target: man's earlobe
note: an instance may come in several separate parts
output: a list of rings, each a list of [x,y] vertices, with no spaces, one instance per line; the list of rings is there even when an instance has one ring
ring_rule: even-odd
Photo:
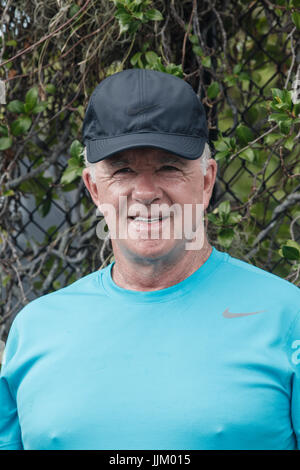
[[[210,159],[207,166],[206,175],[204,175],[204,187],[205,199],[204,203],[206,209],[207,208],[209,204],[212,194],[216,179],[217,171],[217,163],[214,159]]]
[[[84,168],[82,174],[82,178],[87,189],[92,199],[96,206],[98,206],[99,203],[98,198],[98,192],[96,182],[95,184],[92,178],[92,177],[88,168]]]
[[[90,182],[91,182],[90,178],[90,174],[88,169],[86,168],[84,168],[82,172],[82,178],[85,185],[88,191],[91,192],[90,189]]]

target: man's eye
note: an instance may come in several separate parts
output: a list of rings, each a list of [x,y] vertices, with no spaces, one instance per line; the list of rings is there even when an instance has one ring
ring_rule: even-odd
[[[114,173],[114,175],[119,174],[124,174],[132,172],[132,170],[128,167],[124,167],[126,168],[122,168],[118,170]]]
[[[165,171],[178,171],[178,168],[170,165],[165,165],[161,167],[160,170]]]

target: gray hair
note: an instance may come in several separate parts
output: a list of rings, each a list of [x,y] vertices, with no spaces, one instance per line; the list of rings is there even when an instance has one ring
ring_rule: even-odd
[[[208,143],[205,143],[205,146],[202,154],[200,158],[199,159],[202,169],[204,175],[206,174],[207,164],[208,166],[208,161],[211,157],[211,151]],[[86,168],[89,168],[89,170],[91,177],[92,181],[95,182],[96,175],[95,171],[97,163],[92,163],[87,160],[87,151],[85,146],[83,150],[84,161]]]

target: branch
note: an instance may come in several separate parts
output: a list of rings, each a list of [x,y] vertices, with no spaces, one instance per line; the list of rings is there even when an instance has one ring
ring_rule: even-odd
[[[58,146],[56,150],[49,159],[44,162],[36,168],[26,174],[7,182],[5,185],[5,190],[12,189],[14,189],[22,183],[22,182],[35,177],[47,169],[50,165],[50,164],[55,162],[62,151],[66,149],[67,147],[66,143],[62,143],[64,144]]]
[[[182,60],[181,62],[182,70],[184,70],[184,65],[186,48],[186,44],[187,38],[190,32],[192,22],[194,15],[196,11],[197,4],[197,0],[193,0],[193,4],[192,11],[188,25],[184,38],[183,42],[182,53]]]
[[[230,157],[228,161],[229,162],[235,158],[238,155],[244,151],[249,148],[254,144],[272,132],[279,127],[279,124],[276,124],[276,125],[254,140],[252,141],[246,146],[241,149]]]
[[[273,228],[276,224],[277,220],[282,213],[289,207],[299,201],[300,201],[300,192],[296,193],[293,193],[287,196],[283,203],[276,207],[273,213],[272,219],[271,220],[265,229],[260,232],[253,243],[251,251],[247,254],[247,257],[251,257],[255,254],[256,250],[256,246],[262,241]]]
[[[48,39],[54,36],[61,30],[67,26],[74,21],[74,19],[86,9],[91,0],[87,0],[86,2],[80,10],[76,13],[67,21],[53,32],[48,34],[32,45],[23,50],[18,53],[13,57],[4,61],[4,62],[0,63],[0,67],[10,62],[12,62],[19,57],[31,51],[39,45],[44,42]]]
[[[292,59],[290,67],[288,73],[284,88],[287,89],[287,88],[290,78],[291,73],[295,63],[296,57],[296,55],[293,42],[293,35],[296,30],[296,28],[295,26],[289,35],[288,34],[287,40],[290,36],[291,38],[291,43]]]

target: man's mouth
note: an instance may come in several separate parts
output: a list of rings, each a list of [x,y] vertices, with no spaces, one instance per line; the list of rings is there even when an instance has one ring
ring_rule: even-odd
[[[149,223],[153,223],[158,222],[163,220],[163,216],[147,218],[139,216],[135,216],[137,217],[129,217],[130,219],[135,221],[136,222]],[[164,218],[166,218],[165,216]]]

